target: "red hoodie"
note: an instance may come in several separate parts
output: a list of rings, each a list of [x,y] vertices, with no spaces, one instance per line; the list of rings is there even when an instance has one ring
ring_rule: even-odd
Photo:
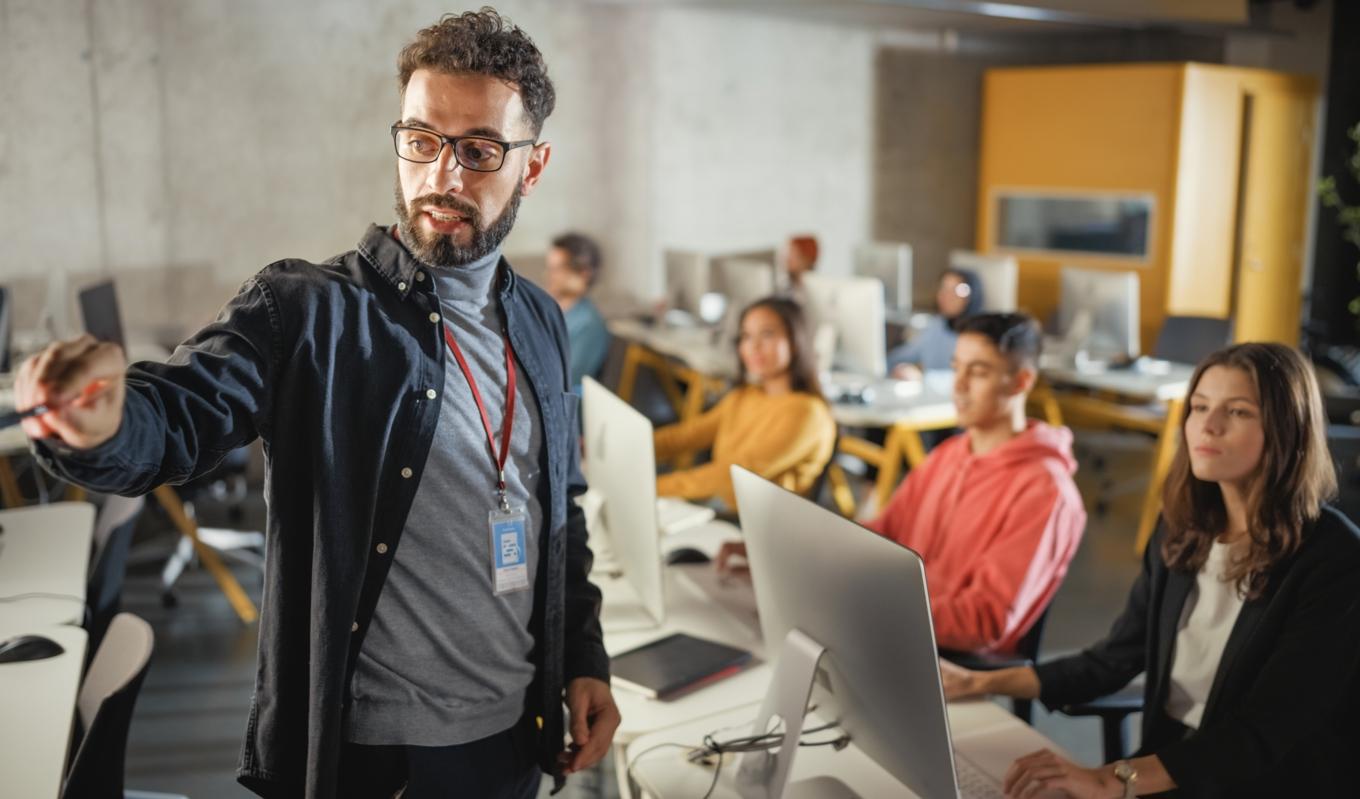
[[[1070,430],[1031,420],[1023,433],[983,456],[972,455],[968,433],[957,435],[937,446],[922,466],[911,471],[880,517],[868,527],[916,551],[923,558],[938,646],[955,650],[1011,652],[1050,602],[1061,583],[1084,531],[1086,512],[1072,477],[1076,468]]]

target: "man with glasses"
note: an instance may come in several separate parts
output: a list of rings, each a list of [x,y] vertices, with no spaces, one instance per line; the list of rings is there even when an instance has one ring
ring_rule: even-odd
[[[400,54],[401,118],[390,128],[396,155],[396,226],[370,228],[354,250],[317,265],[289,259],[271,265],[247,282],[214,323],[180,346],[168,363],[126,366],[120,349],[86,339],[58,343],[22,366],[16,388],[19,408],[48,407],[24,423],[39,461],[60,476],[99,491],[135,494],[198,477],[241,444],[263,437],[269,462],[267,564],[257,677],[238,779],[261,796],[406,796],[533,797],[546,770],[557,778],[592,765],[607,752],[619,719],[610,691],[583,517],[573,499],[584,491],[576,444],[576,398],[570,393],[566,330],[551,297],[515,275],[499,254],[521,199],[536,188],[552,150],[537,138],[555,100],[541,55],[527,36],[488,9],[445,18],[420,33]],[[572,746],[564,752],[566,701]]]

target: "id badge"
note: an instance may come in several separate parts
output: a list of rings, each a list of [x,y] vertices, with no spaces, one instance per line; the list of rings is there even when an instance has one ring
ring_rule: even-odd
[[[529,585],[526,545],[526,515],[522,509],[493,510],[489,514],[489,523],[491,538],[493,592],[497,595],[528,589]]]

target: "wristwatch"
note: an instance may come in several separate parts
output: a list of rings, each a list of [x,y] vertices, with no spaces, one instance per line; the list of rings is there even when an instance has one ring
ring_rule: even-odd
[[[1122,799],[1132,799],[1136,796],[1135,791],[1135,787],[1138,776],[1138,773],[1129,760],[1120,760],[1115,764],[1114,771],[1114,775],[1123,785],[1123,789]]]

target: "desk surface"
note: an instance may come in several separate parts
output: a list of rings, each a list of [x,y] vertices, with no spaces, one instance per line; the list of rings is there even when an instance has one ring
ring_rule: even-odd
[[[957,417],[952,397],[936,380],[924,380],[905,381],[890,379],[856,378],[833,374],[830,383],[835,387],[831,390],[837,394],[842,390],[866,391],[866,401],[861,403],[831,402],[833,417],[838,424],[857,427],[886,427],[901,423],[910,423],[923,429],[954,426]]]
[[[1173,400],[1185,395],[1195,367],[1183,364],[1169,363],[1165,374],[1152,374],[1133,369],[1126,369],[1091,372],[1065,368],[1059,369],[1043,369],[1042,374],[1051,383],[1113,393],[1130,400],[1144,402]]]
[[[31,624],[0,618],[0,640],[23,634],[39,634],[58,642],[65,650],[61,656],[39,661],[0,664],[0,717],[7,722],[0,725],[0,773],[3,777],[5,796],[53,799],[59,795],[64,775],[87,639],[85,631],[76,626]]]
[[[614,336],[637,342],[663,355],[675,358],[701,374],[719,378],[734,378],[738,375],[736,349],[728,341],[724,341],[719,328],[707,327],[672,327],[657,325],[650,325],[635,319],[623,318],[608,321],[608,329]]]
[[[0,511],[0,598],[0,618],[21,616],[32,623],[44,625],[78,623],[83,619],[87,577],[95,517],[95,506],[82,502],[62,502],[39,506]]]
[[[689,763],[683,749],[668,745],[697,746],[705,735],[721,730],[720,736],[732,737],[747,734],[760,708],[756,702],[670,728],[659,730],[638,738],[626,747],[625,756],[632,767],[632,777],[647,795],[655,798],[704,796],[714,776],[710,768]],[[956,752],[983,772],[999,780],[1016,758],[1044,748],[1063,753],[1055,744],[999,706],[987,700],[949,704],[948,709],[949,722]],[[839,779],[863,799],[918,799],[916,795],[853,744],[838,752],[829,747],[802,748],[796,757],[790,777],[789,794],[796,794],[796,782],[825,776]],[[728,757],[713,797],[736,797],[733,779],[737,771],[736,759]],[[822,721],[812,713],[807,727],[817,726]]]
[[[725,609],[687,575],[687,570],[711,570],[711,564],[672,565],[666,568],[666,618],[662,625],[656,625],[645,612],[626,579],[591,576],[604,595],[601,617],[606,649],[613,655],[676,632],[683,632],[749,650],[759,659],[763,649],[755,619],[742,619]],[[648,732],[720,713],[763,696],[770,678],[769,666],[759,662],[738,674],[669,701],[653,700],[621,687],[615,687],[614,697],[622,716],[622,724],[616,735],[616,744],[622,745]]]

